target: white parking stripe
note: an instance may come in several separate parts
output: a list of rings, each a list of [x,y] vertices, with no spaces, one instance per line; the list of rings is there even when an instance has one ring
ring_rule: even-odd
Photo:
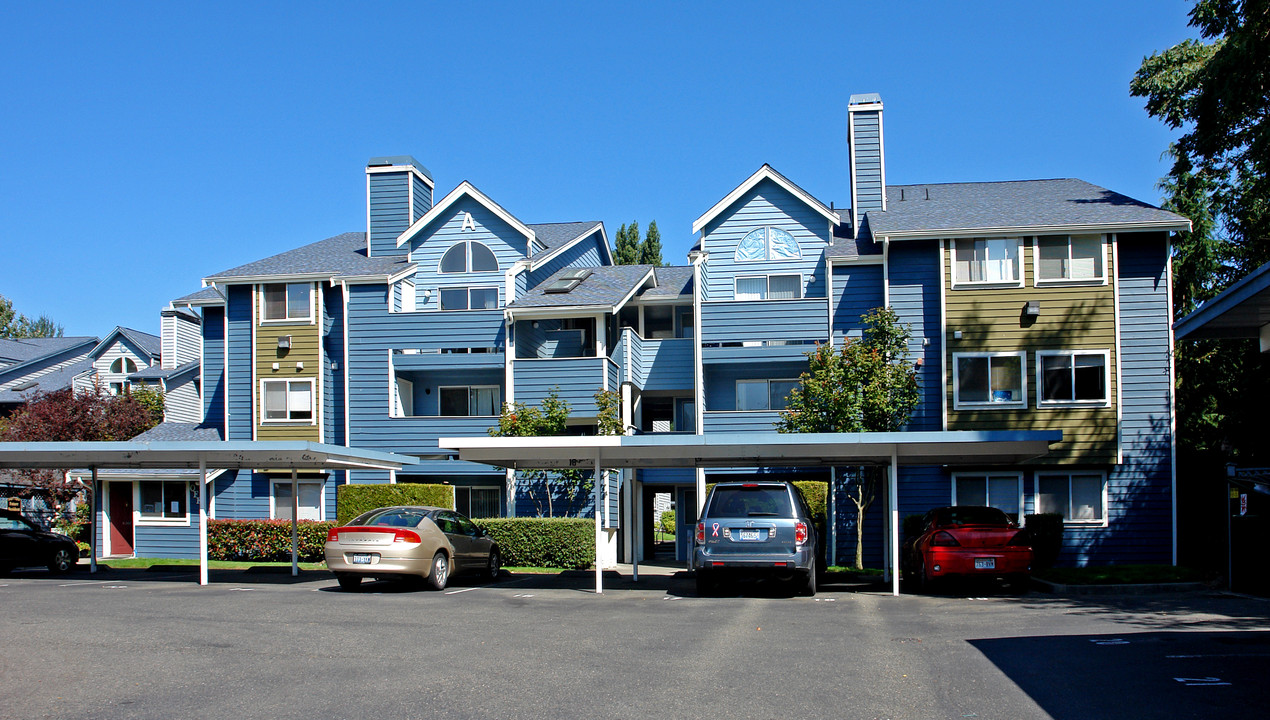
[[[457,594],[474,590],[481,589],[481,586],[471,587],[458,590],[450,591],[446,592],[445,594],[449,595],[453,594]]]

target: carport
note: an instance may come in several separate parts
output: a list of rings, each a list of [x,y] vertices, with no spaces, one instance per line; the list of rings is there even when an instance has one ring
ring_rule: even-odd
[[[649,435],[570,437],[491,437],[439,438],[438,446],[459,452],[459,459],[515,469],[594,468],[597,545],[596,593],[603,592],[598,537],[601,531],[602,473],[604,469],[647,468],[697,468],[697,514],[705,503],[705,468],[727,468],[872,465],[888,467],[888,487],[884,497],[888,563],[886,569],[892,583],[892,595],[899,595],[900,522],[898,506],[898,465],[995,466],[1016,464],[1048,454],[1050,444],[1062,441],[1062,431],[1046,431],[956,431],[872,433],[719,433],[695,435]]]
[[[292,489],[291,536],[292,575],[298,575],[297,487],[298,471],[304,469],[339,470],[364,469],[395,470],[418,461],[414,457],[377,451],[309,442],[278,441],[60,442],[0,443],[0,468],[12,469],[67,468],[88,468],[92,475],[94,531],[92,535],[91,572],[97,571],[97,539],[101,516],[98,470],[104,468],[137,469],[199,469],[199,523],[200,585],[208,585],[207,521],[209,469],[220,470],[258,469],[263,470],[291,470]]]

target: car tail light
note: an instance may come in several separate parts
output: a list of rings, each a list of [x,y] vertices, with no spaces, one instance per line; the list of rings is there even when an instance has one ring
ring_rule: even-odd
[[[807,523],[800,521],[796,523],[795,530],[795,537],[797,545],[801,545],[807,542],[809,536]]]
[[[697,543],[705,544],[705,526],[704,522],[699,522],[696,527],[696,534],[695,536]]]
[[[421,539],[419,535],[413,531],[402,529],[396,529],[394,533],[393,543],[420,543]]]
[[[327,542],[338,542],[339,536],[339,528],[333,528],[328,531]]]
[[[932,536],[930,545],[937,547],[953,547],[961,545],[956,538],[946,531],[939,531]]]
[[[1031,544],[1029,535],[1026,530],[1021,530],[1015,534],[1007,544],[1011,546],[1030,546]]]

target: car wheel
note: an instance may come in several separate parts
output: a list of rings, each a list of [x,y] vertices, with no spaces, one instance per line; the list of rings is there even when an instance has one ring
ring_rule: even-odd
[[[337,581],[341,589],[347,591],[352,591],[356,590],[360,587],[362,580],[362,576],[355,574],[347,574],[341,573],[336,576]]]
[[[919,592],[927,594],[930,590],[931,582],[927,575],[924,556],[919,558],[915,581]]]
[[[70,551],[64,548],[58,548],[53,554],[48,564],[49,571],[55,573],[64,573],[70,570],[76,561],[76,558],[72,555]]]
[[[498,548],[496,547],[491,549],[489,556],[485,573],[488,580],[495,581],[499,576],[501,569],[501,557]]]
[[[695,574],[696,586],[696,592],[699,597],[705,597],[711,594],[715,584],[714,580],[706,569],[697,569]]]
[[[803,588],[803,595],[810,597],[814,597],[817,592],[817,582],[815,568],[808,570],[805,585]]]
[[[444,552],[438,552],[433,556],[431,567],[431,571],[426,579],[428,583],[434,590],[443,590],[447,585],[450,568],[449,560]]]

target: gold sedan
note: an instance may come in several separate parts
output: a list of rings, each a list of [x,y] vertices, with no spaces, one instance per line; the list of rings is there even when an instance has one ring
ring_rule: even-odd
[[[347,525],[330,530],[323,550],[327,567],[334,572],[341,588],[348,590],[356,589],[364,578],[422,578],[435,590],[445,589],[451,574],[458,572],[477,572],[492,580],[497,578],[501,567],[501,555],[497,543],[466,516],[445,508],[418,506],[397,506],[376,509],[356,517]]]

